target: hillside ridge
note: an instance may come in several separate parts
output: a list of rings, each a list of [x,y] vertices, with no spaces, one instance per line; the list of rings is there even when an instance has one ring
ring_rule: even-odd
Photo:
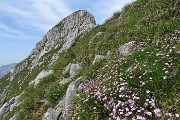
[[[88,12],[83,10],[77,11],[64,19],[51,29],[36,46],[28,57],[20,63],[8,74],[0,80],[0,120],[21,120],[25,119],[32,120],[60,120],[64,119],[97,120],[105,119],[114,120],[128,119],[139,120],[162,120],[171,119],[175,120],[180,118],[180,96],[179,92],[180,88],[180,23],[180,2],[177,0],[138,0],[125,6],[122,11],[116,12],[107,20],[101,25],[96,25],[94,16]]]
[[[96,27],[96,22],[94,16],[87,11],[85,10],[79,10],[71,14],[62,20],[56,25],[46,33],[41,41],[37,43],[35,47],[27,58],[14,67],[7,76],[6,80],[10,81],[10,82],[3,91],[0,95],[1,95],[1,100],[0,98],[1,103],[6,99],[6,95],[8,92],[9,87],[12,87],[11,84],[14,80],[19,73],[20,75],[23,71],[27,71],[26,76],[27,77],[23,77],[20,79],[25,79],[22,82],[26,80],[28,75],[29,76],[33,73],[32,71],[37,68],[42,70],[38,73],[36,73],[37,75],[36,79],[29,82],[29,86],[30,85],[33,84],[37,85],[39,82],[38,80],[43,78],[53,73],[53,70],[49,70],[51,71],[49,73],[48,70],[43,70],[43,69],[51,69],[51,67],[54,62],[60,57],[60,54],[66,51],[71,47],[75,45],[75,38],[80,35],[88,31],[94,27],[95,25]],[[4,113],[2,113],[1,115],[0,113],[0,118],[2,117]],[[17,85],[19,86],[21,90],[21,84]],[[26,87],[28,84],[26,83],[25,84]],[[13,92],[12,95],[14,97]],[[38,76],[39,73],[39,78]],[[18,83],[20,82],[19,80]]]

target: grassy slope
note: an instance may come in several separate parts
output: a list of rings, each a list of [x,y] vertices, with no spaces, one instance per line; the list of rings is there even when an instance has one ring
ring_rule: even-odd
[[[64,95],[68,85],[63,86],[59,86],[58,81],[64,77],[60,72],[69,62],[74,63],[80,63],[83,67],[83,68],[76,77],[83,75],[89,80],[93,81],[98,79],[99,85],[98,84],[99,89],[104,86],[111,88],[115,91],[116,87],[113,84],[116,80],[119,84],[126,81],[128,84],[128,90],[131,90],[140,97],[141,102],[137,101],[137,104],[142,106],[145,98],[149,96],[145,93],[148,89],[156,100],[156,108],[160,108],[164,112],[180,113],[180,105],[178,93],[180,81],[179,70],[179,55],[172,53],[168,53],[169,57],[162,57],[164,56],[157,57],[156,54],[165,50],[164,46],[170,45],[179,47],[179,43],[174,42],[170,43],[163,42],[165,34],[172,34],[176,30],[180,30],[180,15],[179,8],[180,4],[178,0],[139,0],[125,7],[122,13],[115,13],[113,17],[105,22],[104,24],[99,26],[82,36],[77,37],[76,41],[77,43],[74,47],[70,48],[67,52],[63,53],[56,63],[54,64],[53,68],[55,72],[54,74],[43,79],[41,84],[35,89],[31,87],[27,89],[21,99],[22,100],[27,100],[27,102],[23,102],[22,105],[16,108],[6,116],[5,120],[10,118],[16,110],[22,109],[20,116],[21,119],[39,119],[44,111],[50,106],[53,106],[58,101],[57,97],[60,98]],[[106,109],[103,102],[94,98],[92,99],[84,106],[83,100],[87,99],[86,94],[80,93],[82,94],[75,103],[81,107],[77,109],[75,109],[77,116],[83,119],[87,116],[92,119],[96,117],[93,113],[101,111],[99,117],[103,118],[112,117],[107,113],[111,112],[111,109]],[[146,47],[145,51],[136,52],[132,55],[126,57],[122,60],[120,57],[115,55],[117,48],[123,44],[132,40],[146,43]],[[108,60],[111,64],[105,60],[93,65],[91,65],[93,59],[96,54],[101,54],[105,55],[108,50],[113,52],[112,58]],[[43,99],[48,99],[50,102],[48,106],[42,106],[41,108],[37,109],[36,104]],[[164,63],[168,62],[171,59],[174,67],[167,69],[168,73],[167,75],[163,69],[167,67]],[[137,64],[142,69],[138,69],[132,72],[126,72],[130,67]],[[120,99],[117,92],[113,97],[107,91],[107,96],[116,100]],[[91,38],[99,32],[104,32],[103,36],[99,36],[92,41]],[[37,72],[34,72],[32,78],[30,75],[27,82],[33,79]],[[112,77],[110,80],[112,84],[107,84],[105,80],[110,77]],[[173,77],[173,70],[176,70],[177,74]],[[9,97],[13,97],[13,92],[9,92]],[[151,71],[153,72],[148,72],[143,77],[144,71]],[[167,80],[163,80],[164,75],[168,76]],[[143,87],[141,86],[142,82],[147,83]],[[54,86],[59,87],[53,91]],[[134,93],[127,93],[130,96]],[[3,86],[8,83],[4,82]],[[97,106],[96,110],[92,109]],[[142,75],[142,79],[138,77]],[[92,44],[89,44],[90,40]],[[13,86],[16,86],[15,82]],[[18,88],[17,86],[12,88]],[[96,90],[96,87],[92,89]],[[136,115],[138,114],[134,113],[132,114]],[[154,61],[158,60],[158,62]],[[155,115],[151,118],[155,117]]]
[[[90,97],[83,94],[75,103],[79,106],[75,110],[77,116],[75,117],[80,117],[82,119],[95,119],[96,115],[94,115],[94,112],[100,112],[98,116],[103,119],[107,117],[114,117],[108,113],[112,112],[113,108],[106,109],[103,105],[107,105],[109,101],[102,101],[103,97],[107,95],[109,100],[113,98],[116,105],[118,100],[123,99],[117,96],[120,94],[115,92],[117,90],[116,85],[110,84],[110,85],[106,83],[106,79],[110,77],[111,83],[116,82],[121,83],[125,81],[128,83],[129,89],[133,90],[135,94],[141,98],[137,102],[137,106],[143,107],[146,99],[150,99],[146,92],[151,91],[150,93],[156,101],[153,109],[145,108],[144,112],[136,113],[138,111],[133,111],[132,115],[128,118],[138,115],[144,116],[150,119],[157,119],[157,115],[152,111],[156,110],[161,109],[161,114],[164,120],[167,113],[172,113],[174,117],[176,113],[180,114],[180,104],[178,92],[180,88],[180,82],[179,67],[180,61],[179,63],[180,55],[174,52],[168,52],[175,47],[179,47],[179,33],[175,33],[175,30],[180,30],[180,13],[179,11],[180,5],[179,1],[175,0],[138,0],[138,1],[124,8],[123,14],[120,18],[117,13],[100,28],[105,31],[104,35],[99,39],[97,38],[94,48],[101,48],[97,51],[94,52],[97,54],[104,54],[107,50],[111,50],[115,52],[120,45],[129,41],[133,40],[146,43],[146,47],[145,51],[138,52],[124,58],[126,60],[122,61],[119,57],[112,58],[112,61],[121,61],[120,63],[116,62],[109,65],[112,66],[105,69],[100,69],[101,72],[98,74],[98,69],[93,70],[88,68],[90,74],[88,74],[89,78],[95,78],[90,80],[92,82],[98,79],[99,81],[99,85],[96,84],[92,89],[92,93],[88,93]],[[112,96],[110,90],[106,93],[101,92],[101,99],[97,98],[99,96],[96,96],[98,90],[105,87],[106,89],[110,89],[116,93]],[[137,65],[140,68],[130,72],[125,72],[130,68]],[[145,110],[152,112],[152,116],[145,115]],[[124,118],[125,112],[122,116],[116,112],[115,117],[119,116],[120,118]],[[126,109],[121,107],[115,110]],[[128,93],[131,98],[133,93]],[[86,105],[84,103],[88,98],[88,101]],[[93,77],[95,73],[97,77]],[[101,77],[106,74],[106,77]],[[142,88],[142,83],[145,84]],[[116,63],[118,67],[114,66]],[[174,36],[178,37],[173,39]],[[173,64],[169,66],[168,64]],[[122,78],[124,81],[121,81]],[[158,56],[158,54],[162,54]],[[94,70],[94,74],[92,73]]]

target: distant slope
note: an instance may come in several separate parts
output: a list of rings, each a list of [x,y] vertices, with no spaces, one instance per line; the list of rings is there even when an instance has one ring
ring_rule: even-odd
[[[11,64],[0,66],[0,78],[1,78],[5,75],[13,68],[14,68],[17,63],[13,63]]]

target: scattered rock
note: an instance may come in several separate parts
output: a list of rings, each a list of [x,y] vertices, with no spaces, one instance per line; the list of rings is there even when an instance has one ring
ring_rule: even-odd
[[[81,92],[82,92],[83,84],[84,83],[81,83],[78,88],[77,90]]]
[[[71,81],[71,78],[66,78],[62,80],[58,83],[60,83],[62,85],[67,83]]]
[[[95,35],[97,36],[101,36],[104,32],[99,32]]]
[[[111,51],[108,51],[106,55],[107,58],[111,57],[112,54]]]
[[[102,35],[104,32],[99,32],[94,36],[93,36],[91,40],[93,40],[97,37]]]
[[[4,115],[6,115],[10,110],[10,104],[6,103],[0,108],[0,120],[3,119]]]
[[[93,44],[94,43],[96,38],[99,36],[100,36],[105,32],[99,32],[94,36],[92,37],[89,43],[89,45]]]
[[[42,78],[46,77],[54,72],[52,71],[54,70],[47,70],[49,71],[42,70],[39,74],[35,79],[34,82],[34,86],[37,86]]]
[[[75,43],[74,39],[81,34],[86,32],[87,31],[88,31],[94,27],[95,27],[96,23],[94,16],[87,11],[83,10],[79,10],[79,11],[73,13],[65,18],[54,27],[46,33],[46,34],[43,38],[36,46],[32,51],[30,55],[31,60],[32,58],[31,70],[42,62],[43,62],[42,58],[43,60],[44,55],[54,49],[59,48],[58,52],[57,52],[51,57],[52,59],[47,63],[52,65],[59,57],[61,53],[65,51],[71,47],[75,45]]]
[[[13,98],[8,102],[11,104],[10,111],[12,111],[14,107],[19,105],[20,103],[18,101],[20,97],[22,94],[20,94],[20,95]]]
[[[61,112],[61,115],[64,110],[64,102],[65,102],[63,98],[62,100],[60,100],[58,104],[57,104],[55,108],[57,112],[58,111],[60,115]]]
[[[100,55],[96,55],[92,63],[93,64],[94,64],[99,61],[105,58],[106,58],[106,56]]]
[[[11,82],[14,78],[14,76],[15,76],[22,71],[27,67],[28,63],[29,62],[25,61],[20,65],[17,65],[17,66],[10,70],[10,76],[9,77]]]
[[[128,43],[126,43],[120,47],[117,51],[118,54],[121,55],[126,55],[130,54],[135,50],[137,49],[137,45],[138,46],[136,41],[132,41]]]
[[[82,68],[81,67],[79,64],[71,64],[70,71],[70,76],[71,78],[75,76],[77,71]]]
[[[77,94],[77,89],[79,85],[83,80],[83,79],[84,78],[80,77],[78,78],[74,81],[70,83],[66,92],[65,98],[64,109],[64,113],[67,113],[70,108],[71,108],[71,104],[73,100]]]
[[[10,102],[6,102],[0,109],[0,120],[9,112],[12,111],[13,108],[18,105],[18,100],[20,96],[17,96],[15,97],[10,100],[8,101]]]
[[[16,113],[13,117],[8,120],[17,120],[18,113]]]
[[[2,93],[1,95],[0,93],[0,104],[1,104],[5,101],[6,97],[5,89]]]
[[[63,74],[64,74],[70,71],[71,63],[69,63],[68,66],[66,66],[63,72]]]
[[[48,108],[47,112],[45,114],[44,113],[43,120],[58,120],[59,113],[54,109],[52,108]]]

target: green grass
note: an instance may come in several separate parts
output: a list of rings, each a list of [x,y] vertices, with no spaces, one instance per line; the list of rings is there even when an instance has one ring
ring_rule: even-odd
[[[180,44],[177,42],[169,43],[164,40],[166,34],[171,36],[175,30],[180,30],[180,16],[179,7],[180,2],[177,0],[138,0],[133,3],[125,6],[122,12],[113,13],[112,17],[105,21],[105,23],[94,28],[90,31],[82,35],[78,36],[75,40],[76,45],[72,47],[60,55],[59,59],[55,62],[52,68],[54,70],[54,74],[48,76],[42,79],[39,85],[35,88],[32,86],[28,87],[29,82],[35,79],[39,72],[43,69],[47,69],[48,62],[51,58],[53,54],[57,52],[59,48],[51,51],[43,56],[42,60],[45,61],[44,65],[35,68],[30,74],[27,68],[15,76],[14,80],[11,83],[8,79],[8,75],[1,79],[0,84],[0,93],[10,84],[9,89],[7,92],[7,96],[6,101],[15,96],[20,94],[24,89],[25,91],[24,95],[20,98],[20,101],[24,101],[21,106],[18,107],[8,114],[4,119],[9,119],[17,111],[22,110],[19,115],[20,119],[37,119],[36,103],[40,100],[47,99],[50,103],[44,106],[45,109],[37,111],[45,112],[49,106],[54,106],[62,97],[65,94],[68,84],[62,86],[58,83],[60,79],[69,77],[69,73],[61,74],[63,69],[70,63],[78,63],[83,67],[75,77],[83,76],[88,80],[100,79],[100,82],[104,80],[103,75],[107,75],[106,77],[112,76],[115,74],[111,70],[117,72],[118,76],[110,81],[113,83],[114,79],[118,79],[120,83],[122,78],[128,83],[128,87],[132,89],[140,95],[142,102],[138,103],[142,105],[145,100],[146,93],[143,91],[149,90],[153,92],[154,96],[157,100],[157,105],[164,112],[180,113],[180,97],[178,93],[180,84],[180,74],[178,74],[180,70],[180,61],[179,63],[180,56],[173,51],[168,57],[158,56],[156,55],[163,50],[164,53],[168,52],[164,46],[171,45],[179,49]],[[105,109],[102,103],[92,99],[85,104],[83,102],[87,97],[84,93],[80,93],[80,97],[76,99],[75,103],[78,109],[74,108],[82,119],[87,119],[87,117],[95,120],[94,107],[97,106],[97,111],[100,111],[99,118],[105,120],[108,116],[109,110]],[[116,56],[115,54],[117,49],[122,45],[131,41],[145,42],[146,49],[143,51],[136,51],[131,55],[124,57],[121,61],[121,56]],[[105,55],[109,50],[114,54],[110,59],[105,59],[92,65],[92,62],[96,54]],[[130,67],[137,65],[138,63],[138,67],[135,71],[127,72]],[[171,60],[173,66],[169,68],[164,64],[169,62]],[[103,34],[92,39],[98,32],[103,32]],[[164,76],[168,76],[168,80],[163,80]],[[60,30],[63,25],[61,23],[56,26],[60,26]],[[101,85],[106,85],[109,83],[102,82]],[[146,82],[145,86],[141,86],[142,82]],[[165,73],[164,68],[167,68],[168,73]],[[109,68],[103,69],[106,64]],[[32,61],[27,59],[28,63]],[[110,88],[114,88],[113,84]],[[19,79],[22,82],[18,83]]]
[[[53,105],[57,103],[57,101],[58,101],[63,98],[63,97],[65,94],[68,87],[68,83],[67,83],[63,85],[56,84],[50,88],[50,89],[47,95],[47,100]]]

